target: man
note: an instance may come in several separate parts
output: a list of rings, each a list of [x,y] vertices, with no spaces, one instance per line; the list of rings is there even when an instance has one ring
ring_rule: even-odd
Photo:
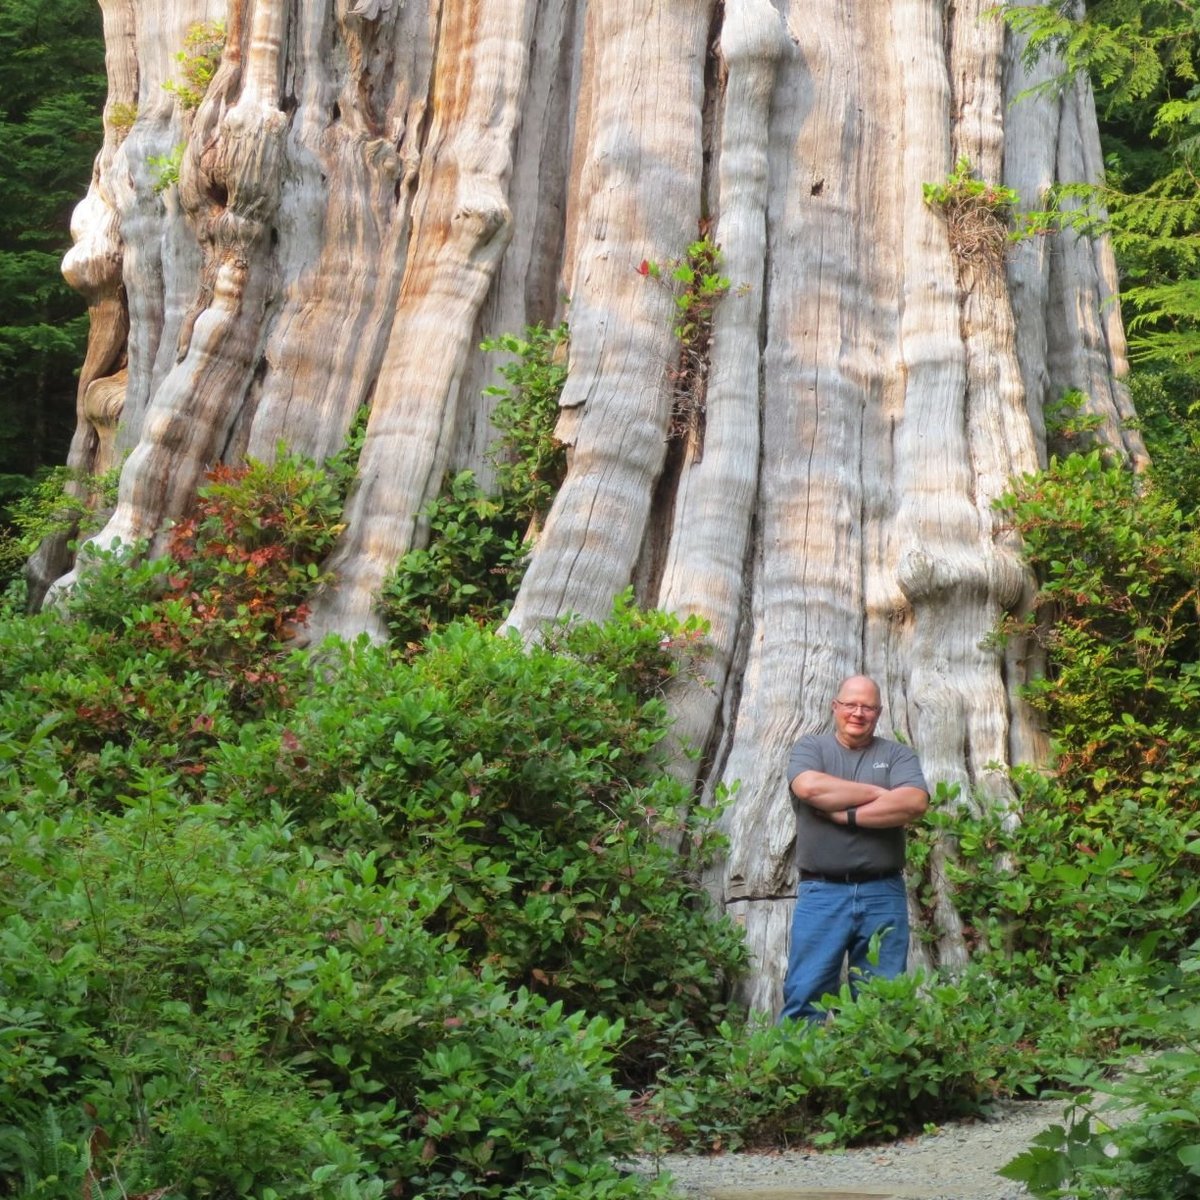
[[[905,855],[905,827],[927,810],[929,790],[916,754],[910,747],[874,735],[881,708],[879,687],[869,678],[859,674],[843,681],[832,704],[834,733],[802,736],[790,753],[788,775],[797,821],[797,861],[799,876],[781,1018],[823,1019],[814,1005],[824,994],[838,990],[843,958],[848,952],[851,984],[872,973],[891,979],[906,969],[909,934],[906,891],[902,875]],[[874,934],[880,935],[878,964],[868,963],[869,944]]]

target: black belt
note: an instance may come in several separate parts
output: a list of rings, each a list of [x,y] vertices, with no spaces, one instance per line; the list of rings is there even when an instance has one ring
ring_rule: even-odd
[[[871,882],[900,877],[901,872],[897,870],[878,872],[853,872],[831,873],[801,869],[799,873],[799,881],[815,881],[844,884],[853,884]]]

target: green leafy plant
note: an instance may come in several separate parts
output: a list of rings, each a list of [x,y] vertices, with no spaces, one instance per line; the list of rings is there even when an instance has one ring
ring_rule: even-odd
[[[611,1156],[633,1154],[641,1138],[629,1094],[612,1080],[643,1084],[679,1025],[711,1034],[724,1014],[724,986],[745,962],[739,933],[712,913],[694,875],[713,846],[712,812],[688,815],[683,794],[653,759],[666,729],[661,689],[699,648],[699,628],[623,605],[608,626],[562,625],[537,649],[466,626],[450,626],[411,660],[367,643],[326,647],[318,672],[301,656],[276,657],[278,619],[312,578],[307,563],[328,543],[339,483],[282,454],[275,464],[219,471],[206,485],[194,516],[174,531],[180,561],[139,562],[136,548],[98,552],[63,610],[0,621],[0,783],[7,798],[0,829],[0,1191],[33,1173],[47,1196],[130,1194],[377,1197],[417,1180],[428,1196],[572,1195],[621,1198],[665,1193],[666,1185],[620,1174]],[[281,675],[249,706],[234,668]],[[238,658],[243,631],[256,656]]]
[[[687,1018],[708,1029],[722,1010],[721,991],[745,961],[738,932],[710,912],[695,875],[714,845],[714,810],[689,811],[686,793],[656,766],[655,752],[666,732],[661,690],[693,651],[693,633],[661,614],[650,617],[629,608],[602,625],[562,626],[537,648],[461,623],[437,632],[411,660],[389,661],[386,651],[357,650],[329,663],[330,680],[317,698],[297,697],[284,725],[259,730],[253,745],[225,748],[206,782],[247,817],[283,795],[309,837],[361,852],[375,850],[444,895],[430,924],[477,960],[487,962],[513,985],[626,1024],[619,1064],[631,1081],[645,1077],[648,1051],[669,1024]]]
[[[1031,1090],[1038,1079],[1021,994],[997,986],[988,974],[974,968],[957,980],[917,975],[866,982],[853,1003],[848,990],[829,999],[838,1011],[830,1024],[739,1025],[726,1021],[716,1038],[686,1037],[674,1048],[650,1104],[650,1111],[668,1143],[712,1150],[803,1145],[843,1145],[893,1137],[921,1129],[926,1122],[983,1111],[997,1095]]]
[[[181,79],[164,81],[163,87],[177,98],[184,109],[190,110],[199,108],[220,62],[226,40],[226,28],[223,21],[205,21],[192,24],[186,32],[183,49],[176,53],[175,58],[181,69]]]
[[[1077,995],[1094,1008],[1100,1002],[1089,986],[1115,962],[1152,993],[1157,987],[1155,963],[1169,961],[1200,933],[1196,884],[1197,784],[1200,774],[1193,733],[1200,715],[1200,683],[1195,668],[1200,636],[1197,614],[1197,540],[1191,521],[1151,477],[1136,475],[1095,448],[1052,458],[1045,470],[1016,481],[1002,504],[1040,581],[1038,620],[1010,622],[1006,632],[1040,643],[1048,669],[1025,689],[1027,700],[1052,732],[1055,756],[1048,771],[1016,771],[1013,812],[995,809],[984,799],[933,811],[930,833],[951,839],[958,852],[943,864],[975,954],[999,975],[1062,999]],[[1113,1052],[1130,1035],[1119,1012],[1095,1009],[1089,1053]],[[1075,425],[1088,438],[1087,420]],[[917,832],[915,861],[924,835]]]
[[[554,329],[530,328],[523,339],[508,335],[483,342],[482,349],[514,356],[499,369],[508,386],[487,388],[487,394],[498,398],[491,418],[499,435],[488,452],[495,471],[495,490],[486,493],[470,470],[447,475],[440,495],[423,510],[429,529],[427,546],[405,554],[381,591],[380,607],[393,638],[402,643],[414,643],[456,617],[468,617],[481,623],[495,623],[505,615],[523,575],[531,539],[535,538],[566,471],[565,447],[553,437],[559,397],[566,378],[566,325]]]
[[[485,394],[497,398],[490,419],[499,435],[487,454],[496,472],[496,485],[505,508],[528,520],[535,530],[540,527],[566,472],[566,447],[553,435],[559,412],[559,401],[567,376],[568,329],[565,322],[550,330],[538,325],[527,329],[523,338],[506,335],[484,341],[480,347],[485,351],[513,356],[498,369],[507,386],[486,387]]]
[[[1113,1079],[1095,1071],[1080,1070],[1071,1080],[1074,1089],[1066,1121],[1038,1136],[1030,1148],[1002,1168],[1000,1174],[1025,1184],[1032,1196],[1050,1199],[1067,1196],[1083,1200],[1111,1200],[1123,1196],[1182,1200],[1195,1195],[1200,1177],[1200,1052],[1200,1012],[1195,981],[1200,962],[1193,953],[1184,958],[1182,984],[1168,1008],[1143,1017],[1143,1025],[1171,1048],[1145,1058]]]
[[[192,514],[172,528],[168,546],[170,564],[162,604],[136,614],[132,638],[174,658],[177,670],[198,670],[222,679],[236,700],[252,707],[262,701],[262,693],[281,682],[272,666],[307,615],[306,596],[326,578],[319,566],[341,531],[341,497],[336,481],[309,460],[293,457],[281,446],[274,464],[253,460],[240,467],[219,466],[208,473]]]
[[[153,179],[152,186],[155,194],[161,194],[169,188],[178,185],[183,158],[186,148],[186,143],[179,143],[174,146],[169,154],[160,156],[152,155],[148,157],[147,162],[151,170]]]
[[[103,521],[103,515],[115,504],[119,474],[119,467],[99,476],[61,466],[50,469],[27,481],[18,495],[4,506],[5,529],[0,534],[0,575],[14,575],[45,538],[59,534],[84,537],[99,528]]]
[[[1200,645],[1196,603],[1200,551],[1194,533],[1175,504],[1151,483],[1140,480],[1096,450],[1052,460],[1047,471],[1022,479],[1003,500],[1041,582],[1039,600],[1048,607],[1051,623],[1030,630],[1045,642],[1053,669],[1029,689],[1029,700],[1055,731],[1058,777],[1097,792],[1116,785],[1159,791],[1192,809],[1191,795],[1197,766],[1190,744],[1200,701],[1200,681],[1194,668]]]
[[[651,1185],[618,1175],[608,1156],[633,1152],[635,1131],[610,1073],[644,1071],[648,1047],[689,1013],[715,1023],[723,977],[742,961],[737,932],[707,915],[700,892],[665,841],[705,841],[705,823],[683,817],[679,792],[646,759],[665,730],[658,693],[691,635],[665,618],[628,611],[622,627],[559,629],[557,654],[470,629],[449,630],[411,664],[367,644],[330,651],[305,695],[267,704],[249,725],[202,657],[182,673],[145,632],[157,611],[181,604],[161,583],[188,564],[138,565],[115,555],[84,574],[69,616],[13,618],[0,631],[6,677],[22,679],[21,703],[6,682],[0,707],[0,780],[15,803],[0,818],[0,1009],[0,1104],[13,1126],[0,1134],[0,1176],[30,1169],[31,1128],[50,1107],[73,1117],[51,1141],[72,1172],[61,1194],[79,1185],[90,1146],[95,1190],[137,1193],[171,1184],[185,1193],[378,1196],[389,1181],[422,1179],[423,1195],[504,1194],[513,1186],[632,1197]],[[301,463],[214,478],[186,539],[196,549],[198,594],[207,595],[206,577],[234,588],[264,526],[279,546],[292,502],[313,522]],[[73,696],[104,740],[91,767],[62,699]],[[102,715],[90,687],[111,676],[125,689]],[[269,559],[253,578],[286,594],[291,576]],[[179,738],[192,740],[197,770],[182,769]],[[104,600],[99,585],[127,590]]]
[[[365,440],[370,414],[370,407],[364,404],[356,412],[347,432],[343,446],[321,463],[321,471],[332,486],[339,503],[344,504],[357,477],[358,464]]]
[[[1009,237],[1009,228],[1019,197],[1013,189],[1000,185],[988,183],[976,177],[973,166],[968,158],[960,157],[946,179],[937,183],[925,183],[922,187],[925,204],[940,211],[946,219],[950,244],[957,260],[963,263],[997,265],[1002,262]]]
[[[140,562],[141,546],[84,547],[77,585],[55,610],[0,623],[0,636],[7,647],[0,686],[0,725],[20,737],[31,736],[43,718],[53,719],[69,777],[98,806],[119,806],[122,791],[145,766],[160,765],[182,780],[197,781],[203,774],[205,756],[252,715],[286,705],[290,691],[305,686],[305,671],[293,664],[292,633],[304,617],[307,593],[324,578],[319,566],[341,527],[339,485],[308,461],[281,454],[277,462],[216,470],[201,491],[194,514],[173,529],[169,541],[172,557]]]
[[[405,554],[381,591],[380,606],[393,637],[400,643],[416,643],[456,617],[468,617],[486,625],[501,618],[510,604],[524,571],[527,553],[520,526],[509,518],[501,501],[486,494],[477,483],[473,472],[463,471],[447,478],[440,496],[427,507],[424,515],[430,526],[428,547]]]
[[[220,466],[208,471],[191,515],[172,527],[169,544],[169,556],[181,570],[170,595],[189,603],[198,620],[217,623],[233,621],[240,626],[236,639],[223,634],[228,640],[287,640],[291,625],[304,618],[303,597],[323,579],[319,564],[345,526],[340,522],[341,495],[333,478],[310,460],[291,456],[281,444],[273,464],[253,459],[239,467]]]
[[[1153,991],[1156,961],[1170,960],[1199,932],[1195,842],[1200,826],[1197,816],[1149,793],[1135,798],[1122,788],[1069,789],[1031,769],[1015,774],[1020,821],[986,804],[973,813],[958,807],[936,809],[917,839],[952,837],[958,853],[941,867],[955,888],[956,902],[977,962],[1017,985],[1042,989],[1059,1002],[1106,975],[1109,963],[1121,963],[1122,989],[1131,994],[1140,979]],[[1102,1030],[1100,1020],[1092,1023],[1091,1054],[1120,1040],[1121,1017],[1118,1011]]]
[[[437,899],[416,879],[383,879],[370,855],[324,862],[296,839],[281,815],[246,826],[230,822],[217,805],[180,809],[167,776],[146,777],[123,812],[100,816],[81,809],[48,824],[36,794],[0,820],[0,877],[7,886],[0,912],[0,1002],[7,1037],[0,1039],[0,1092],[6,1124],[0,1132],[0,1183],[56,1162],[57,1186],[42,1175],[40,1195],[66,1198],[88,1178],[99,1188],[140,1195],[161,1188],[184,1197],[226,1194],[266,1197],[337,1195],[371,1200],[419,1178],[426,1196],[505,1195],[510,1188],[567,1187],[574,1173],[585,1173],[614,1196],[636,1196],[643,1181],[622,1181],[607,1156],[634,1151],[636,1131],[608,1071],[622,1029],[599,1018],[570,1015],[528,993],[510,994],[490,977],[475,978],[452,947],[423,929],[422,920]],[[73,1120],[48,1124],[48,1113],[68,1111]]]
[[[637,269],[640,275],[658,280],[669,279],[674,295],[677,316],[674,332],[680,344],[678,363],[673,370],[674,394],[670,438],[685,440],[692,454],[702,455],[708,374],[714,315],[717,305],[730,292],[731,280],[720,273],[721,256],[720,247],[706,235],[689,245],[683,257],[666,265],[644,260]]]

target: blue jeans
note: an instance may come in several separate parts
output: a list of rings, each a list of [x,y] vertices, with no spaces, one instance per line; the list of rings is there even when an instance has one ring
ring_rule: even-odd
[[[827,993],[838,993],[843,959],[848,952],[851,989],[871,974],[892,979],[906,970],[909,936],[906,891],[902,876],[896,876],[864,883],[834,883],[804,879],[799,884],[794,912],[781,1018],[824,1019],[812,1005]],[[878,964],[871,964],[867,958],[871,937],[880,933]]]

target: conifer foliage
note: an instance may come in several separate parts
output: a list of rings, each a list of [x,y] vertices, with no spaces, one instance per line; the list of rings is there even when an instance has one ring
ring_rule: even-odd
[[[1068,73],[1086,72],[1096,89],[1105,153],[1106,177],[1102,187],[1068,186],[1048,196],[1050,226],[1111,234],[1123,274],[1121,296],[1133,361],[1192,376],[1200,340],[1200,287],[1195,280],[1200,257],[1200,196],[1196,170],[1200,157],[1200,27],[1196,5],[1168,0],[1097,0],[1079,16],[1068,5],[1006,5],[1006,20],[1029,38],[1028,55],[1034,59],[1049,51],[1060,55]]]

